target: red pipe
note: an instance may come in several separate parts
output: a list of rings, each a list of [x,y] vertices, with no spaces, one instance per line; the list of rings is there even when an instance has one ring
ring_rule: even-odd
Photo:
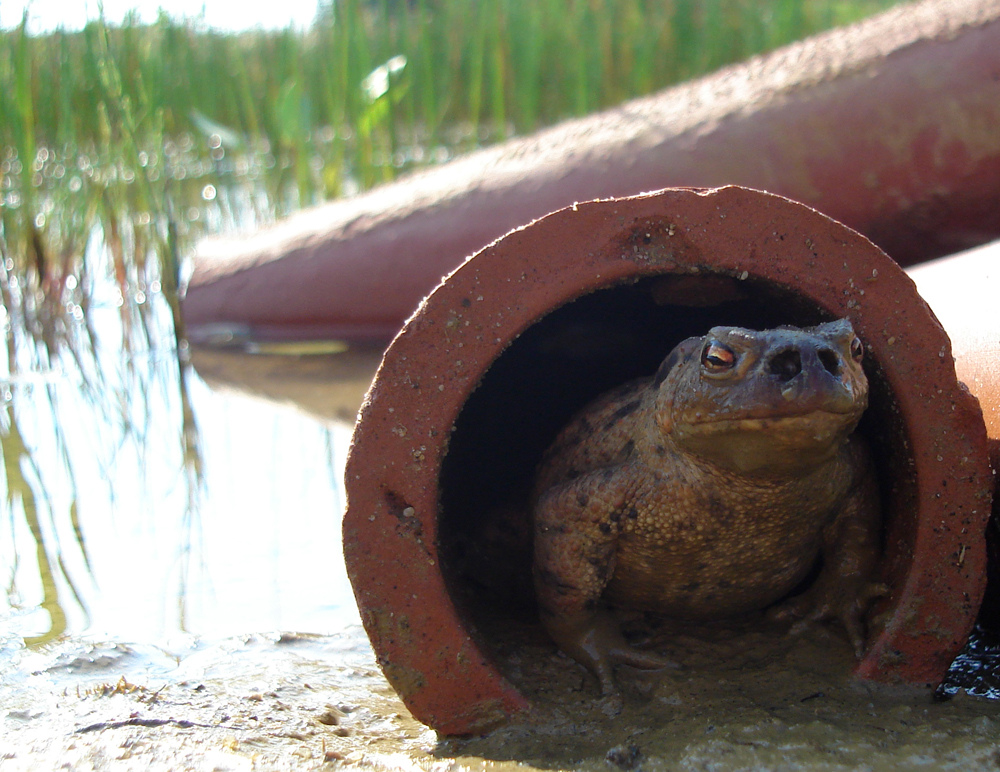
[[[1000,296],[1000,241],[982,247],[911,268],[908,273],[951,337],[957,376],[979,400],[988,434],[990,457],[995,476],[994,515],[987,530],[989,588],[980,611],[980,622],[994,634],[1000,627],[1000,308],[996,299]]]
[[[365,626],[384,672],[416,717],[448,735],[482,731],[527,708],[525,694],[498,671],[482,627],[487,602],[475,592],[452,546],[463,542],[478,550],[475,563],[530,574],[515,543],[492,555],[483,533],[510,531],[506,517],[518,504],[503,498],[523,482],[559,425],[547,425],[602,390],[601,379],[620,382],[648,369],[645,357],[657,357],[697,326],[722,314],[769,326],[848,316],[872,357],[867,435],[876,448],[885,503],[882,579],[893,589],[855,673],[862,678],[932,684],[940,680],[974,624],[985,585],[986,555],[984,536],[993,486],[983,419],[975,399],[957,381],[948,338],[903,271],[864,237],[806,207],[773,195],[729,187],[710,191],[670,190],[629,199],[585,203],[554,213],[504,237],[465,262],[428,297],[388,349],[360,414],[346,471],[345,557]]]
[[[958,377],[979,400],[990,440],[994,469],[1000,471],[1000,299],[1000,241],[970,251],[923,264],[908,270],[919,291],[943,325],[950,338]]]

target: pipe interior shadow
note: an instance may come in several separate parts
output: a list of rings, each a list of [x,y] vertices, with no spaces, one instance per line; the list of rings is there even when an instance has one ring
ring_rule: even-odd
[[[783,324],[811,326],[834,318],[803,296],[758,280],[739,281],[717,274],[650,277],[584,295],[554,310],[530,326],[497,358],[467,401],[454,427],[440,477],[439,543],[443,573],[451,595],[486,651],[496,651],[507,631],[527,627],[544,636],[535,616],[531,571],[531,526],[528,500],[536,466],[561,427],[588,401],[614,386],[637,377],[652,375],[673,346],[688,336],[703,334],[715,324],[764,329]],[[870,382],[870,405],[859,429],[872,443],[882,488],[884,526],[915,506],[915,482],[903,473],[912,464],[905,431],[879,363],[868,355],[865,366]],[[904,550],[888,574],[904,576],[912,550]],[[692,297],[698,305],[678,304]]]

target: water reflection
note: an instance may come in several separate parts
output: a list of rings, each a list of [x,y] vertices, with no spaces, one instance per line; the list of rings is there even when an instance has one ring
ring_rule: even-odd
[[[340,555],[340,517],[343,509],[342,472],[353,418],[378,360],[378,352],[315,353],[272,349],[266,354],[191,349],[177,340],[171,304],[153,293],[136,325],[135,307],[110,297],[91,302],[84,319],[60,317],[63,335],[82,344],[51,346],[31,333],[30,323],[8,328],[8,369],[3,373],[2,444],[7,493],[0,550],[6,592],[0,606],[1,643],[21,639],[31,648],[70,634],[94,639],[166,643],[186,634],[213,637],[276,629],[334,632],[358,618]],[[274,402],[298,402],[305,410]]]
[[[198,373],[208,384],[221,391],[231,389],[281,403],[290,404],[319,419],[353,425],[356,414],[382,356],[382,347],[365,347],[351,348],[337,341],[312,341],[305,343],[246,344],[250,351],[233,348],[221,349],[194,345],[191,350],[191,359]]]
[[[116,511],[95,512],[86,523],[94,534],[95,583],[102,591],[94,606],[87,636],[117,640],[163,641],[181,631],[211,637],[274,629],[331,631],[354,619],[356,613],[340,557],[339,521],[343,503],[340,482],[349,429],[346,425],[325,426],[295,411],[232,392],[216,393],[199,378],[191,378],[192,405],[201,428],[205,480],[195,518],[185,518],[184,488],[176,472],[165,475],[157,489],[145,492],[125,478]],[[166,459],[149,458],[150,464],[162,464]]]

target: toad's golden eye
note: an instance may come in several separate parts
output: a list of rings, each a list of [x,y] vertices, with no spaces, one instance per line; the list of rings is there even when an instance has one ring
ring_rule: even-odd
[[[851,343],[850,350],[852,358],[858,363],[862,360],[864,353],[864,346],[859,338],[855,337]]]
[[[733,368],[736,362],[736,355],[732,350],[719,342],[714,340],[710,340],[705,345],[702,351],[701,358],[701,364],[709,374],[723,373]]]

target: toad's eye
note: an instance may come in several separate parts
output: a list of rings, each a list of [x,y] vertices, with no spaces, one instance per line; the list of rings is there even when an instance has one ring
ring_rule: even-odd
[[[714,374],[723,373],[733,368],[736,362],[736,355],[732,350],[719,342],[714,340],[706,343],[702,351],[701,358],[701,364],[709,374]]]
[[[855,337],[852,341],[850,347],[851,357],[857,362],[861,362],[864,354],[864,346],[859,338]]]

